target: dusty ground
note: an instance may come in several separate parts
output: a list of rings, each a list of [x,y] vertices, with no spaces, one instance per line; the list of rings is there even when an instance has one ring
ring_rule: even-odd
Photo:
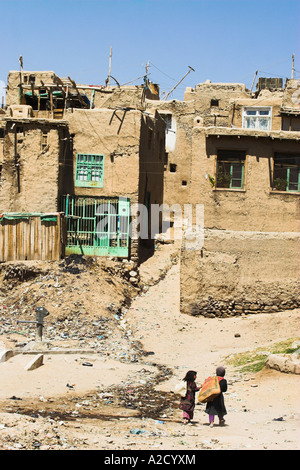
[[[300,422],[299,375],[285,374],[267,368],[256,374],[242,373],[228,363],[228,356],[238,352],[252,351],[261,346],[267,351],[277,342],[291,338],[299,338],[299,310],[220,319],[185,317],[179,313],[179,269],[173,246],[162,245],[154,258],[148,260],[141,266],[140,277],[146,286],[132,302],[124,304],[124,292],[133,296],[137,293],[121,276],[99,273],[95,268],[73,273],[59,271],[53,276],[51,271],[42,278],[15,283],[11,290],[2,289],[2,324],[0,346],[23,350],[40,349],[32,341],[32,329],[16,324],[16,319],[32,315],[27,308],[29,300],[38,298],[37,291],[44,293],[44,304],[50,312],[44,332],[44,365],[33,371],[23,370],[33,355],[22,354],[0,364],[0,449],[29,449],[162,450],[231,449],[236,450],[277,449],[291,450],[300,448]],[[204,405],[197,405],[193,424],[185,426],[181,423],[181,412],[178,408],[179,399],[171,391],[175,383],[190,369],[198,370],[198,383],[222,364],[226,366],[228,385],[225,401],[228,413],[225,427],[209,427]],[[76,309],[76,323],[72,319],[71,302]],[[104,299],[103,278],[107,281]],[[68,350],[70,354],[61,354],[61,348]],[[56,299],[58,289],[63,300]],[[81,325],[85,333],[80,335]]]

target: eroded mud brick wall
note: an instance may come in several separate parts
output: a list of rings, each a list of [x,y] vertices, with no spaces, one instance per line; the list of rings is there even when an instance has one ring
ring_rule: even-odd
[[[15,120],[8,120],[6,124],[2,173],[2,181],[0,195],[0,207],[2,212],[56,212],[59,207],[59,200],[62,183],[63,173],[64,146],[66,129],[61,120],[59,125],[52,125],[46,122]]]
[[[299,264],[299,235],[295,233],[255,232],[244,232],[216,230],[205,230],[204,246],[202,250],[188,250],[182,249],[181,258],[181,311],[186,314],[213,317],[229,316],[244,313],[271,312],[300,307],[299,289],[300,285]]]

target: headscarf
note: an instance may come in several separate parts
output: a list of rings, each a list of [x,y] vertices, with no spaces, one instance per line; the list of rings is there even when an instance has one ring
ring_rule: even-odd
[[[224,377],[225,375],[225,368],[222,366],[218,366],[220,367],[217,367],[216,371],[216,375],[220,377]]]

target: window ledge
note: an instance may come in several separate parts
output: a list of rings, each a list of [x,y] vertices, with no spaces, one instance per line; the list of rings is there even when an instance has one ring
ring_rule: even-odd
[[[75,181],[75,187],[81,188],[79,187],[88,188],[103,188],[103,184],[102,183],[94,182],[81,182]]]
[[[294,191],[283,191],[275,190],[271,190],[270,189],[269,194],[272,194],[287,195],[300,196],[300,192]]]
[[[246,191],[246,189],[230,188],[213,188],[213,191],[218,192],[238,192],[245,193]]]

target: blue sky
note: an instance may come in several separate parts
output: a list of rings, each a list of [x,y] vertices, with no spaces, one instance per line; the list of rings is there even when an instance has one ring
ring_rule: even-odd
[[[300,10],[300,0],[94,0],[0,0],[0,42],[0,81],[6,83],[9,70],[19,70],[19,55],[23,56],[24,70],[51,70],[63,77],[69,76],[78,83],[102,85],[108,76],[110,47],[112,47],[112,75],[122,85],[145,74],[146,63],[150,64],[150,79],[160,85],[161,92],[169,92],[191,67],[195,68],[169,97],[181,100],[186,86],[193,86],[208,79],[214,82],[243,82],[250,88],[256,69],[260,76],[274,76],[291,77],[292,54],[295,54],[295,78],[300,78],[300,36],[299,32]],[[140,84],[143,80],[137,80],[133,84]]]

